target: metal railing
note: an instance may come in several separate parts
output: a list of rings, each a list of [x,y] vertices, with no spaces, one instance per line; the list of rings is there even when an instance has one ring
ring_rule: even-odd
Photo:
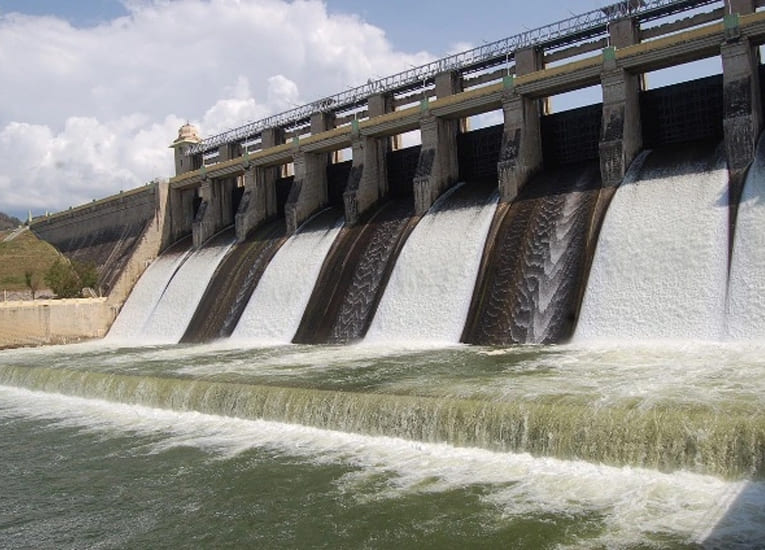
[[[540,46],[554,47],[568,45],[585,39],[606,35],[609,23],[625,17],[632,17],[642,22],[653,20],[719,2],[721,0],[625,0],[611,5],[489,43],[416,67],[376,80],[369,79],[365,84],[221,133],[207,138],[189,148],[188,154],[206,153],[226,143],[237,142],[255,137],[268,127],[284,127],[299,124],[308,120],[312,114],[355,107],[365,102],[370,95],[395,92],[422,87],[432,82],[437,74],[448,71],[458,71],[465,72],[482,69],[510,62],[516,51],[527,47]]]

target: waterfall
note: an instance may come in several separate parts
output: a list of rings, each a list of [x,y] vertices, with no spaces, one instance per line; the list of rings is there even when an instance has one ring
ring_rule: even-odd
[[[231,337],[235,339],[258,343],[281,344],[290,342],[295,335],[325,258],[343,223],[343,218],[333,208],[315,216],[304,224],[296,234],[284,243],[268,265],[252,295]]]
[[[566,399],[554,400],[535,399],[491,400],[326,390],[168,377],[144,376],[58,368],[0,365],[0,385],[165,409],[188,411],[246,419],[263,419],[351,433],[397,437],[416,441],[526,453],[610,464],[648,467],[666,471],[681,469],[730,477],[751,476],[760,480],[765,474],[764,435],[765,415],[748,407],[726,409],[723,416],[715,406],[690,406],[687,414],[678,414],[673,406],[634,407],[634,401],[606,406]]]
[[[746,340],[761,340],[765,330],[765,233],[763,229],[765,225],[765,140],[761,139],[758,146],[756,158],[749,171],[738,208],[728,290],[728,305],[727,328],[728,335],[731,339]]]
[[[578,340],[696,339],[716,340],[722,336],[727,263],[726,259],[728,218],[727,172],[721,151],[711,144],[691,144],[650,153],[642,165],[630,171],[615,195],[605,218],[594,257],[575,335]]]
[[[147,268],[133,289],[108,333],[107,340],[115,342],[136,343],[136,339],[141,335],[143,327],[165,291],[169,283],[188,257],[189,253],[188,249],[179,250],[171,249],[152,262]]]
[[[601,181],[597,163],[585,163],[546,171],[527,184],[511,205],[504,204],[498,209],[484,254],[481,271],[463,336],[463,341],[476,344],[503,345],[518,343],[556,343],[570,338],[587,256],[588,229],[592,224]]]
[[[467,315],[483,249],[497,202],[497,195],[479,186],[464,185],[450,191],[437,201],[412,232],[400,254],[364,342],[397,341],[423,341],[455,343],[459,341]]]
[[[374,212],[367,222],[343,228],[327,256],[298,330],[293,341],[297,343],[336,343],[354,341],[363,338],[368,328],[401,248],[419,219],[414,213],[411,198],[388,201]]]
[[[243,242],[236,245],[226,257],[210,282],[202,299],[181,340],[182,343],[196,343],[209,341],[230,336],[262,275],[273,256],[286,239],[284,218],[279,218],[261,226]]]
[[[140,337],[142,343],[163,344],[178,343],[185,331],[218,265],[230,249],[233,243],[232,235],[228,234],[219,238],[216,243],[201,248],[190,254],[169,283],[162,296],[144,325]]]

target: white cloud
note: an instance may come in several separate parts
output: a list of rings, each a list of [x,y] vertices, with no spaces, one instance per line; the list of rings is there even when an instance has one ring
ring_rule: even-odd
[[[181,3],[164,0],[126,1],[129,15],[95,27],[75,28],[58,18],[0,15],[0,157],[0,210],[16,212],[55,210],[145,183],[151,178],[171,176],[172,153],[167,147],[185,119],[200,125],[203,134],[208,135],[291,108],[294,104],[313,100],[366,81],[370,76],[389,74],[431,59],[427,53],[408,54],[394,51],[382,31],[351,15],[328,15],[324,4],[317,0],[286,2],[282,0],[187,0]]]

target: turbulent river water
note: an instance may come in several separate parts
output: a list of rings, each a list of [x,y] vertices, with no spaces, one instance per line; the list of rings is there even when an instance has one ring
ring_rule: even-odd
[[[189,547],[349,548],[756,548],[765,538],[765,492],[762,450],[765,349],[750,345],[682,343],[642,346],[524,346],[504,349],[460,346],[401,350],[377,346],[284,346],[246,349],[229,344],[124,348],[101,342],[86,345],[0,352],[0,488],[0,546],[10,548],[166,548]],[[588,430],[576,430],[585,413]]]

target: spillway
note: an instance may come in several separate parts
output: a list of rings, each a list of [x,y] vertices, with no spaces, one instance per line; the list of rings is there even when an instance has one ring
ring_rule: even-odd
[[[578,340],[702,339],[719,341],[724,331],[724,303],[726,290],[728,233],[728,177],[723,155],[716,143],[695,143],[651,152],[640,167],[630,171],[613,198],[603,224],[592,265],[575,335]]]
[[[589,226],[596,222],[593,217],[600,186],[600,176],[597,163],[585,163],[546,171],[528,184],[511,204],[502,204],[498,209],[486,247],[480,273],[462,340],[467,343],[493,345],[536,343],[558,343],[571,337],[586,264]]]
[[[230,336],[234,329],[266,268],[273,257],[286,240],[284,219],[277,219],[259,228],[241,244],[236,245],[220,265],[210,282],[200,303],[180,342],[189,343],[199,343]]]
[[[414,213],[411,198],[391,200],[384,204],[365,222],[341,230],[325,261],[294,341],[298,343],[337,343],[353,341],[363,338],[367,331],[401,248],[419,219]]]
[[[107,336],[107,341],[115,342],[136,343],[136,339],[141,336],[145,324],[166,290],[168,285],[190,254],[191,239],[186,239],[164,253],[150,264],[133,289],[114,322]]]
[[[736,340],[761,340],[765,330],[765,230],[765,152],[765,140],[760,139],[755,160],[749,171],[738,208],[728,290],[727,319],[727,333],[730,338]]]
[[[227,231],[213,239],[212,242],[191,253],[179,268],[166,287],[162,295],[143,326],[140,336],[141,343],[158,344],[178,343],[185,331],[204,293],[210,279],[221,261],[230,249],[233,242],[233,233]]]
[[[458,342],[466,319],[484,245],[497,202],[497,196],[491,186],[472,184],[455,188],[440,198],[413,230],[400,254],[364,342],[400,341]]]
[[[284,243],[268,265],[252,295],[231,337],[236,340],[262,344],[278,344],[289,343],[295,335],[326,256],[343,224],[343,217],[336,209],[327,209],[306,222],[297,233]]]

